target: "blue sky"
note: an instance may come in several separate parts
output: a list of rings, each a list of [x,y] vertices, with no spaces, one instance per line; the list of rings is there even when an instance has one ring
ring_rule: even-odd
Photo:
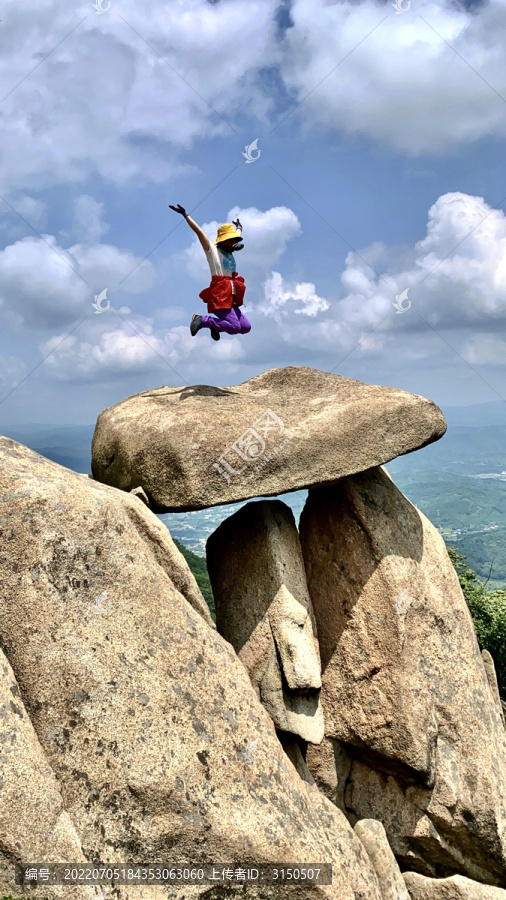
[[[141,5],[131,0],[93,2],[6,0],[2,7],[0,81],[1,166],[0,187],[0,431],[23,422],[91,423],[103,409],[134,393],[164,385],[202,383],[235,384],[276,365],[306,365],[427,395],[443,406],[487,402],[506,397],[506,178],[503,165],[506,130],[506,62],[503,51],[506,6],[502,0],[479,3],[402,1],[399,13],[390,2],[235,0],[151,0]],[[245,310],[253,325],[250,335],[213,342],[207,332],[189,335],[191,313],[205,311],[197,293],[210,281],[205,259],[187,224],[167,208],[178,201],[214,236],[217,224],[239,215],[244,226],[244,249],[236,258],[247,285]],[[261,154],[249,165],[241,153],[256,138]],[[110,308],[97,314],[91,303],[106,288]],[[403,293],[407,310],[398,313],[394,305]]]

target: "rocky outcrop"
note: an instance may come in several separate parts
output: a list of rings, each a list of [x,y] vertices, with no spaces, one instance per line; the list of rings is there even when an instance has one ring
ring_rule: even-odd
[[[428,520],[404,497],[381,467],[344,479],[332,489],[311,491],[299,525],[310,595],[317,623],[323,671],[321,693],[328,744],[308,752],[307,762],[315,778],[324,775],[324,789],[338,798],[337,777],[328,777],[334,751],[346,781],[341,796],[350,819],[375,818],[382,822],[400,866],[429,875],[463,875],[501,885],[506,876],[506,759],[505,734],[496,704],[492,697],[472,621],[442,538]],[[321,766],[313,763],[322,754]]]
[[[20,471],[26,470],[26,489],[36,495],[46,483],[56,496],[52,505],[49,496],[46,501],[50,520],[60,518],[62,532],[58,546],[44,545],[41,559],[35,561],[33,580],[38,581],[38,570],[44,570],[59,553],[67,554],[80,570],[78,588],[96,587],[98,592],[95,601],[100,611],[105,614],[113,609],[115,604],[111,591],[100,593],[101,579],[100,555],[102,543],[110,546],[111,566],[116,565],[119,583],[127,570],[134,572],[134,580],[145,585],[144,589],[155,601],[144,572],[153,568],[161,580],[173,585],[210,627],[215,628],[209,610],[195,579],[183,556],[174,543],[166,526],[137,498],[120,495],[122,504],[115,491],[109,491],[89,477],[74,472],[50,461],[20,444],[0,435],[0,459],[5,461],[2,482],[5,488],[4,501],[6,508],[17,496],[8,490],[9,466],[18,467]],[[87,533],[90,505],[104,509],[104,514],[92,534]],[[115,498],[115,523],[111,524],[105,514],[108,504],[113,504]],[[9,519],[12,529],[16,524],[15,516],[16,503],[12,502],[12,513]],[[75,506],[74,495],[81,497],[82,506]],[[66,516],[61,513],[68,513],[69,535],[65,532]],[[90,555],[93,559],[93,568],[83,559]],[[85,553],[83,537],[89,541],[89,549]],[[125,553],[125,546],[131,546],[132,553]]]
[[[256,692],[278,729],[297,735],[308,741],[318,743],[324,736],[323,717],[320,704],[321,670],[315,623],[307,588],[298,534],[291,509],[280,501],[262,501],[247,504],[223,522],[207,541],[207,564],[215,601],[217,629],[232,645],[246,668]]]
[[[168,571],[170,546],[141,500],[77,475],[6,438],[0,438],[0,638],[20,690],[20,699],[33,726],[32,742],[47,784],[51,776],[37,749],[39,744],[58,783],[63,805],[55,788],[48,822],[57,822],[62,808],[70,837],[74,828],[86,860],[195,863],[329,862],[333,863],[333,884],[312,889],[287,888],[287,897],[299,900],[308,896],[330,900],[381,900],[377,879],[362,845],[343,816],[315,787],[303,782],[283,752],[271,720],[257,698],[246,671],[234,651],[179,590]],[[2,840],[15,844],[18,824],[8,815]],[[174,576],[182,589],[192,583],[187,571]],[[203,892],[216,899],[229,891],[216,886]],[[265,887],[257,897],[275,898],[280,889]],[[184,889],[179,896],[195,896],[197,891]]]
[[[24,896],[14,879],[16,864],[69,860],[75,863],[86,862],[79,838],[64,806],[59,786],[52,770],[46,759],[26,711],[12,670],[4,654],[0,651],[0,889],[0,895]],[[95,900],[102,895],[95,887],[54,887],[56,897],[67,897],[73,900]],[[37,896],[31,888],[25,896]]]
[[[278,737],[283,748],[287,756],[295,768],[302,780],[310,784],[315,784],[315,781],[306,763],[303,750],[307,751],[305,742],[302,742],[303,746],[301,749],[301,741],[290,733],[278,732]]]
[[[154,511],[196,510],[258,496],[274,496],[282,492],[332,483],[337,479],[383,463],[439,439],[447,429],[444,416],[436,405],[421,396],[303,367],[290,367],[268,371],[239,385],[223,388],[200,385],[182,388],[162,387],[135,395],[103,411],[98,418],[92,444],[92,469],[95,480],[129,491],[140,486]]]
[[[161,388],[136,395],[100,414],[93,441],[93,479],[70,471],[0,435],[0,891],[25,897],[43,895],[13,883],[12,862],[63,860],[190,865],[333,864],[332,885],[282,887],[286,900],[410,900],[462,900],[506,899],[506,737],[492,658],[479,650],[470,615],[440,535],[398,490],[380,464],[440,438],[446,427],[441,410],[422,397],[305,368],[276,369],[234,387]],[[311,487],[298,534],[291,509],[276,499],[249,503],[223,523],[208,540],[207,558],[217,611],[217,629],[188,565],[152,511],[189,510]],[[230,895],[230,884],[173,889],[160,887],[48,888],[45,896],[108,900],[219,900]],[[244,895],[261,900],[278,900],[279,885],[247,887]]]
[[[409,895],[406,889],[406,885],[388,842],[384,827],[380,822],[370,819],[365,819],[357,822],[354,828],[355,833],[364,845],[378,877],[382,900],[409,900]]]
[[[504,714],[499,689],[494,662],[490,652],[483,648],[482,653],[482,657],[490,689],[501,718],[504,724]]]
[[[306,763],[321,791],[339,808],[346,812],[344,796],[348,777],[352,764],[352,760],[343,744],[325,737],[321,743],[316,747],[309,745],[306,754]],[[355,815],[353,822],[357,820]]]
[[[404,877],[412,900],[506,900],[506,890],[475,882],[461,876],[456,876],[444,879],[431,879],[416,873],[405,873]]]

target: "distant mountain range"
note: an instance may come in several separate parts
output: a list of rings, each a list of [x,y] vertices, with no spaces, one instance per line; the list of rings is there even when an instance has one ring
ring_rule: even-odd
[[[496,426],[506,426],[506,401],[500,400],[481,404],[476,404],[467,406],[449,407],[444,407],[443,409],[449,428],[456,426],[471,427]]]
[[[68,468],[82,473],[91,474],[91,443],[94,431],[96,425],[45,425],[37,423],[33,424],[14,425],[0,432],[29,447],[44,456]]]

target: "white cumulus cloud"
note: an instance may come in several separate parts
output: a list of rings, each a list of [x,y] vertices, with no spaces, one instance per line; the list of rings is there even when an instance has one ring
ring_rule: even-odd
[[[101,237],[108,232],[110,228],[109,224],[104,221],[104,214],[105,204],[96,200],[91,196],[86,194],[78,196],[74,202],[73,234],[80,241],[87,243],[94,243],[100,240]]]
[[[487,334],[473,336],[467,341],[464,347],[464,357],[470,363],[476,365],[499,365],[504,366],[506,363],[506,340],[495,335]]]
[[[358,252],[349,252],[341,276],[342,296],[322,296],[316,284],[287,278],[278,270],[265,265],[279,259],[290,236],[298,235],[301,226],[292,211],[284,208],[251,213],[251,222],[277,222],[278,228],[261,235],[261,226],[246,228],[248,211],[234,209],[227,217],[244,219],[246,241],[251,240],[258,253],[257,272],[263,275],[264,297],[247,310],[254,327],[246,339],[226,338],[216,344],[200,334],[192,338],[187,324],[161,328],[155,326],[154,319],[128,313],[123,308],[91,317],[70,338],[61,330],[40,346],[41,354],[52,353],[43,368],[60,381],[86,380],[96,382],[134,375],[152,378],[166,372],[164,383],[175,383],[174,368],[183,382],[220,362],[221,377],[236,371],[249,360],[278,354],[283,345],[301,356],[344,358],[355,350],[365,358],[387,353],[395,360],[421,365],[435,354],[452,354],[445,340],[473,366],[506,363],[505,342],[501,336],[506,322],[505,262],[506,256],[506,216],[488,205],[482,197],[455,192],[441,195],[428,211],[426,233],[410,247],[395,248],[376,242]],[[51,276],[41,280],[45,292],[36,302],[57,301],[60,316],[67,285],[76,286],[66,271],[55,296]],[[70,258],[93,271],[93,260],[98,248],[70,248]],[[395,298],[407,290],[411,306],[402,314],[395,313]],[[0,286],[4,274],[0,255]],[[22,267],[18,259],[18,278]]]
[[[279,272],[273,272],[271,276],[263,285],[265,300],[256,309],[280,323],[282,318],[292,314],[315,317],[318,313],[329,309],[329,301],[317,295],[314,283],[287,283]]]
[[[188,326],[178,326],[168,329],[155,329],[152,318],[135,315],[117,317],[112,309],[85,322],[75,335],[57,334],[41,344],[40,353],[47,358],[44,364],[45,368],[56,380],[64,382],[84,381],[96,383],[133,377],[137,378],[162,379],[164,384],[185,383],[185,377],[208,363],[235,364],[243,358],[244,350],[238,341],[215,343],[207,339],[207,332],[197,338],[191,336]]]
[[[506,57],[503,50],[506,21],[506,6],[502,0],[491,0],[473,11],[450,1],[416,0],[404,14],[396,14],[390,3],[383,4],[373,0],[334,2],[327,0],[293,0],[290,6],[291,28],[286,32],[281,71],[285,84],[300,105],[299,112],[308,127],[368,136],[388,148],[411,154],[450,152],[479,138],[506,135]]]
[[[349,252],[340,280],[345,291],[342,297],[326,301],[328,308],[316,304],[314,317],[301,320],[291,317],[283,321],[282,338],[290,344],[305,348],[318,347],[323,352],[344,353],[358,346],[360,354],[378,353],[394,345],[396,355],[408,359],[419,359],[429,356],[435,346],[442,347],[437,331],[443,336],[451,334],[451,343],[469,362],[479,364],[506,362],[504,343],[495,333],[506,326],[506,217],[504,213],[489,206],[482,197],[453,192],[441,195],[429,210],[425,235],[410,248],[403,247],[396,258],[395,250],[376,243],[357,252]],[[278,280],[274,285],[272,308],[286,308],[283,299],[284,284]],[[403,314],[395,313],[396,296],[406,292],[411,305]],[[382,265],[383,258],[389,260],[388,266]],[[366,263],[370,260],[376,271]]]
[[[307,127],[367,136],[389,148],[410,154],[450,152],[482,137],[505,137],[506,59],[503,50],[506,10],[503,0],[491,0],[472,11],[450,0],[417,0],[406,13],[397,16],[391,5],[374,0],[293,0],[290,5],[291,28],[280,30],[275,19],[283,5],[281,0],[186,1],[174,0],[124,0],[97,17],[89,0],[75,6],[63,0],[39,0],[28,9],[16,0],[4,0],[0,38],[0,96],[3,140],[0,193],[22,191],[29,195],[55,185],[84,182],[95,175],[118,186],[159,183],[193,169],[186,153],[199,141],[216,137],[237,140],[237,154],[246,141],[237,122],[248,118],[266,126],[277,120],[279,95],[266,73],[276,71],[290,96],[298,108],[292,121],[301,116]],[[94,225],[82,202],[76,219],[88,216],[88,228],[100,230],[101,224]]]
[[[6,0],[2,5],[0,70],[2,123],[2,171],[0,175],[0,193],[20,187],[41,189],[58,183],[80,182],[95,174],[118,185],[160,182],[189,168],[183,152],[196,140],[215,135],[238,136],[233,122],[238,113],[264,118],[273,101],[258,79],[259,70],[276,62],[278,51],[275,40],[277,0],[236,0],[232,3],[211,4],[205,0],[185,0],[184,7],[179,0],[124,0],[102,15],[96,15],[90,0],[76,5],[62,0],[39,0],[28,9],[16,0]]]
[[[12,356],[0,356],[0,390],[2,394],[9,388],[16,387],[26,372],[26,365],[19,357]]]
[[[38,198],[22,193],[10,198],[10,200],[3,199],[0,203],[0,232],[6,240],[11,240],[26,235],[27,231],[37,231],[45,228],[47,220],[47,204]]]
[[[154,282],[154,269],[151,263],[128,252],[107,244],[77,244],[65,250],[51,234],[39,237],[26,237],[0,250],[0,320],[37,329],[44,329],[65,326],[76,320],[78,316],[90,313],[94,293],[107,287],[113,290],[131,272],[121,289],[133,293],[147,291]]]

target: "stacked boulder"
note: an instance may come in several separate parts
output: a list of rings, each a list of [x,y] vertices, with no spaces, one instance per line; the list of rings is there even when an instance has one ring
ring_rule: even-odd
[[[262,496],[276,496],[284,492],[336,483],[338,479],[384,463],[440,438],[447,428],[442,411],[426,398],[391,388],[369,384],[304,367],[288,367],[265,372],[241,384],[225,388],[202,385],[180,388],[164,387],[143,392],[102,411],[97,421],[92,444],[92,470],[95,480],[128,491],[136,491],[156,513],[195,510]]]
[[[420,879],[430,880],[434,897],[453,897],[456,877],[491,892],[506,883],[506,758],[505,736],[491,658],[480,654],[472,621],[443,541],[434,527],[397,489],[383,467],[386,462],[440,438],[447,428],[442,412],[426,398],[302,368],[272,371],[230,388],[159,389],[136,396],[100,414],[93,442],[94,477],[137,494],[154,510],[192,509],[303,488],[310,490],[298,533],[290,509],[278,499],[249,503],[224,522],[207,542],[207,560],[216,606],[218,630],[234,648],[289,757],[304,782],[313,784],[349,819],[369,853],[384,896],[396,900],[410,889],[418,898]]]
[[[300,544],[292,511],[281,501],[265,501],[248,504],[223,522],[207,542],[208,569],[215,599],[218,630],[233,647],[247,670],[258,697],[270,715],[277,729],[318,745],[324,737],[324,723],[320,701],[321,667],[314,615],[308,593]]]
[[[439,531],[398,490],[382,467],[341,480],[333,489],[310,491],[300,522],[300,538],[319,637],[323,671],[321,699],[325,720],[325,745],[308,751],[308,766],[323,790],[345,811],[351,821],[375,817],[382,822],[400,866],[434,878],[459,874],[494,885],[506,883],[506,733],[478,646],[471,617]]]

